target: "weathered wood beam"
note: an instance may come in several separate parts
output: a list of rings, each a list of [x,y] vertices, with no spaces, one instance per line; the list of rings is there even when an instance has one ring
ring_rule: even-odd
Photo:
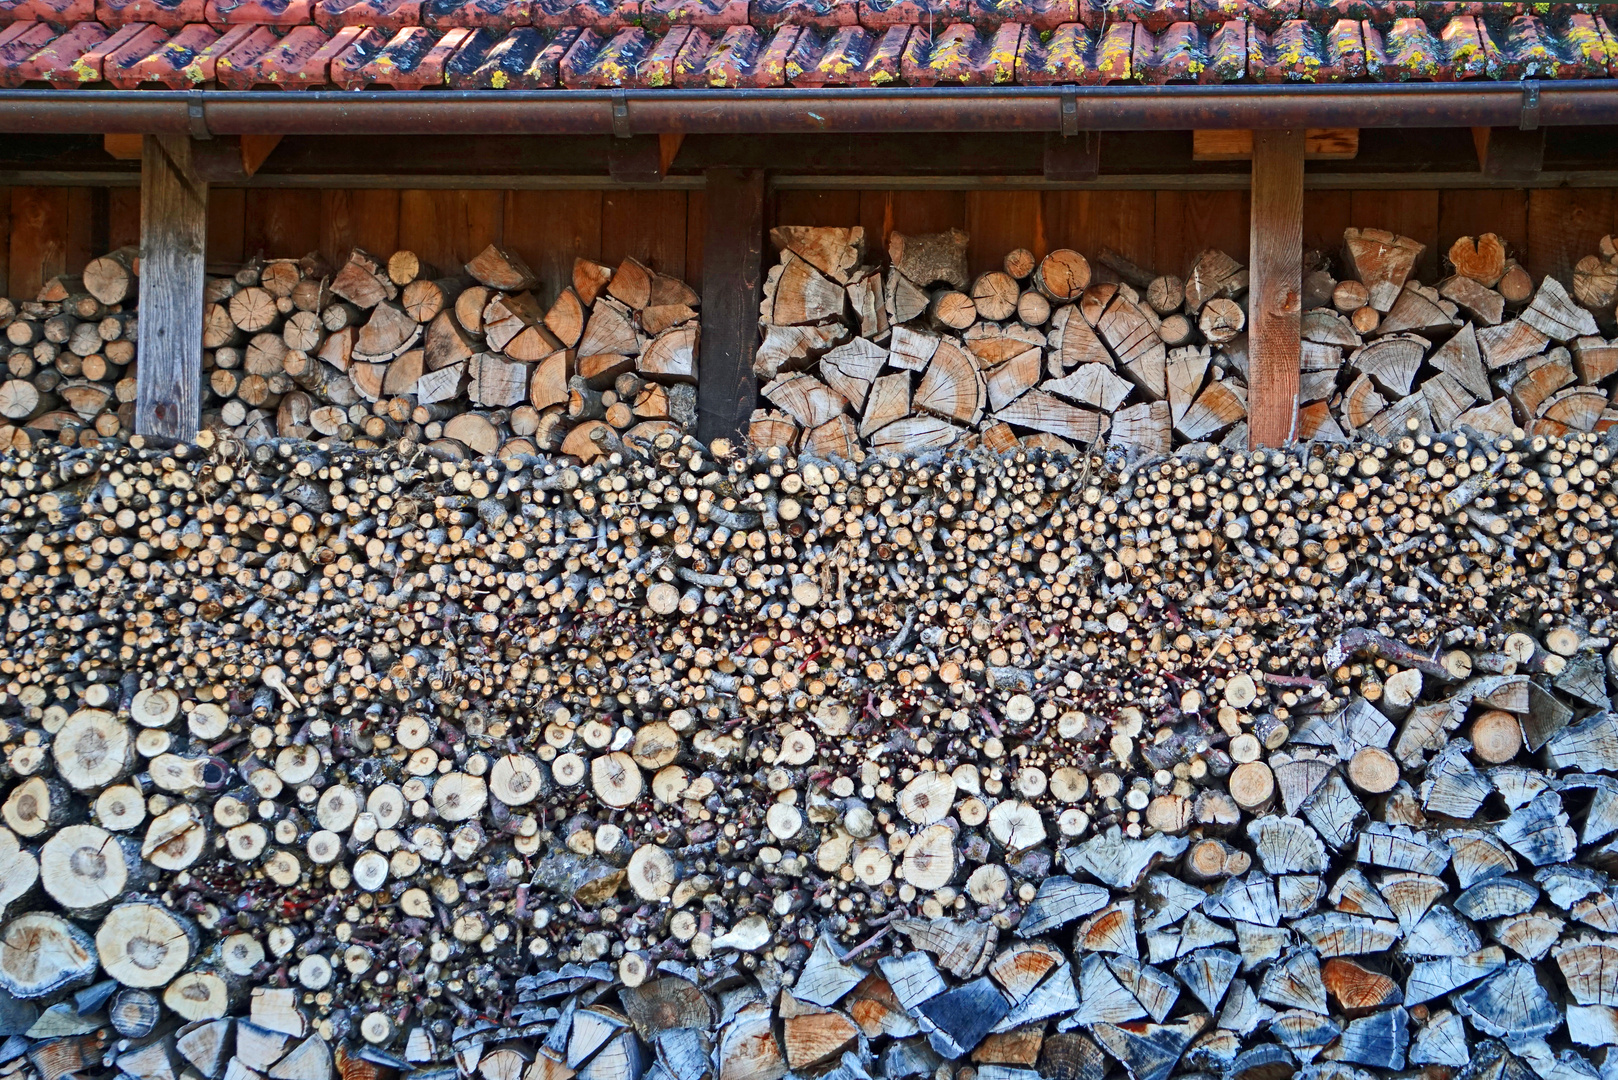
[[[1492,181],[1529,181],[1539,176],[1544,164],[1546,129],[1532,129],[1473,127],[1472,134],[1481,174]]]
[[[1099,175],[1101,132],[1084,131],[1072,136],[1047,133],[1043,159],[1043,179],[1052,182],[1082,182],[1093,181]]]
[[[1301,354],[1301,309],[1305,133],[1300,129],[1255,131],[1253,143],[1250,234],[1249,339],[1250,384],[1248,389],[1249,443],[1253,447],[1282,445],[1293,437],[1296,426]]]
[[[752,369],[757,343],[765,241],[765,175],[761,169],[712,169],[707,174],[699,365],[698,436],[706,443],[719,436],[736,437],[745,432],[757,399],[757,383]]]
[[[608,159],[608,169],[611,179],[618,183],[647,184],[660,182],[666,174],[662,161],[662,150],[659,137],[655,135],[641,135],[615,139],[609,144]]]
[[[1242,129],[1201,129],[1193,131],[1193,161],[1220,161],[1249,160],[1253,157],[1254,131]],[[1305,133],[1305,160],[1348,160],[1357,157],[1359,149],[1360,130],[1352,128],[1330,128],[1326,129],[1307,129]]]
[[[136,433],[164,442],[192,440],[200,424],[207,204],[207,183],[196,176],[193,166],[194,141],[180,135],[144,136],[141,199],[141,303],[136,421]]]

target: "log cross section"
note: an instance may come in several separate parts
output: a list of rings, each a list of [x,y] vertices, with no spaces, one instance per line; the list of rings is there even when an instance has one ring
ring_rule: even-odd
[[[163,441],[190,441],[200,426],[207,205],[207,186],[192,169],[192,142],[184,136],[148,134],[143,142],[141,212],[141,308],[136,420],[137,433]]]
[[[1255,131],[1251,181],[1250,341],[1249,440],[1252,447],[1283,445],[1294,437],[1300,379],[1304,149],[1306,133],[1302,129]]]

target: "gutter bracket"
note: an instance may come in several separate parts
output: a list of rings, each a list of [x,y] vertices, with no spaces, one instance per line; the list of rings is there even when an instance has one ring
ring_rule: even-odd
[[[187,117],[190,135],[194,140],[209,140],[213,138],[208,126],[204,109],[205,100],[201,90],[193,90],[187,94]]]
[[[1077,102],[1076,92],[1072,90],[1064,90],[1060,96],[1060,130],[1063,137],[1068,138],[1076,137],[1079,133]]]
[[[1540,103],[1540,90],[1538,80],[1527,79],[1523,81],[1520,130],[1533,131],[1539,129]]]
[[[628,139],[632,137],[633,132],[630,124],[628,99],[626,90],[620,88],[613,91],[611,101],[613,135],[619,139]]]

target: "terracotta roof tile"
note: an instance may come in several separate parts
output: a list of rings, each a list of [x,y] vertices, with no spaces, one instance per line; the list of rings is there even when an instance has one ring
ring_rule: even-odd
[[[1075,84],[1092,85],[1126,82],[1133,78],[1133,58],[1134,26],[1129,23],[1116,24],[1098,32],[1079,23],[1070,23],[1057,28],[1047,40],[1038,35],[1030,35],[1025,39],[1017,61],[1018,82],[1031,85]]]
[[[751,76],[758,57],[764,47],[764,38],[757,27],[749,25],[728,28],[702,60],[700,69],[683,69],[677,76],[677,84],[683,88],[709,87],[724,88],[742,86]]]
[[[808,26],[823,30],[859,24],[860,8],[858,0],[754,0],[750,5],[749,19],[752,24],[762,30],[773,30],[784,25]]]
[[[84,55],[108,40],[113,34],[98,22],[82,22],[75,25],[14,65],[4,64],[5,85],[18,86],[31,81],[46,82],[57,88],[69,88],[100,80],[99,64],[93,70],[80,65]],[[19,26],[46,24],[13,24]]]
[[[539,89],[555,87],[560,61],[582,31],[578,27],[553,30],[530,27],[518,27],[484,51],[480,51],[481,41],[476,38],[470,40],[445,68],[450,87],[458,89]]]
[[[968,19],[983,29],[995,29],[1009,23],[1025,25],[1038,32],[1051,31],[1061,25],[1075,21],[1078,17],[1079,0],[971,0]]]
[[[391,36],[402,29],[420,26],[420,14],[421,0],[320,0],[313,8],[313,22],[330,33],[345,26],[360,26],[371,27]]]
[[[628,87],[664,88],[929,86],[1031,84],[1408,81],[1601,78],[1618,74],[1618,38],[1609,19],[1587,4],[1528,5],[1414,0],[0,0],[0,85],[222,87],[461,89]]]
[[[229,89],[248,89],[252,87],[257,63],[280,41],[280,37],[275,30],[267,26],[249,27],[249,33],[227,52],[220,56],[215,65],[215,78],[220,86]]]
[[[150,23],[169,29],[178,29],[186,25],[205,21],[206,0],[96,0],[96,19],[111,30],[136,22]]]
[[[1331,29],[1323,30],[1303,19],[1287,20],[1268,34],[1255,27],[1249,32],[1248,77],[1260,82],[1326,82],[1359,79],[1366,73],[1365,48],[1361,22],[1342,18]]]
[[[692,26],[721,33],[730,26],[745,25],[749,22],[748,0],[642,0],[640,25],[651,33],[665,33],[676,27]]]
[[[922,25],[932,31],[941,30],[949,24],[965,20],[969,11],[968,0],[860,0],[860,23],[869,29],[883,30],[896,25]]]
[[[651,35],[638,26],[625,28],[608,37],[593,29],[586,29],[561,61],[559,75],[560,84],[570,88],[628,87],[638,85],[636,81],[640,66],[649,54],[655,42]]]
[[[322,59],[327,59],[320,75],[332,85],[340,87],[355,83],[359,72],[379,54],[388,42],[388,37],[375,27],[345,27],[333,35],[331,41],[310,61],[318,69]]]
[[[497,32],[497,39],[514,28],[532,25],[532,0],[424,0],[421,7],[422,24],[431,28],[445,31],[458,28],[489,29]]]
[[[640,0],[533,0],[530,15],[532,25],[551,28],[570,27],[583,27],[592,29],[610,37],[618,28],[638,22],[640,17]]]
[[[7,22],[34,21],[46,21],[62,26],[82,21],[95,20],[95,0],[0,0],[0,21]]]
[[[1024,28],[1010,23],[991,33],[982,31],[968,23],[954,23],[935,35],[924,26],[917,26],[909,35],[901,62],[901,71],[905,82],[913,86],[954,85],[978,86],[1008,84],[1014,82],[1016,59]]]
[[[333,68],[333,84],[345,89],[361,89],[376,84],[404,90],[416,90],[443,83],[443,66],[471,32],[461,28],[441,35],[421,25],[398,30],[378,52],[362,65]]]

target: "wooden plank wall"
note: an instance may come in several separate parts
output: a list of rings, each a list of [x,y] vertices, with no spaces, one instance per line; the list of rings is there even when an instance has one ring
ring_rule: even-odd
[[[511,191],[215,189],[211,193],[208,260],[227,265],[259,252],[268,257],[299,256],[317,248],[335,260],[356,244],[384,254],[406,246],[441,267],[455,266],[491,240],[511,247],[528,260],[552,292],[566,281],[575,254],[616,261],[629,254],[689,281],[700,281],[705,200],[700,191]],[[919,232],[958,227],[971,232],[973,271],[993,268],[1008,249],[1023,245],[1039,253],[1065,246],[1093,255],[1107,245],[1147,268],[1182,274],[1203,246],[1218,246],[1244,261],[1249,253],[1248,197],[1241,191],[838,191],[780,191],[771,198],[771,223],[864,224],[875,246],[891,231]],[[1449,244],[1460,235],[1497,231],[1535,274],[1568,274],[1579,258],[1594,251],[1601,236],[1618,230],[1618,191],[1599,189],[1310,191],[1305,195],[1305,243],[1334,252],[1346,225],[1375,226],[1399,231],[1428,245],[1420,276],[1433,281]],[[29,298],[54,274],[79,271],[87,260],[113,247],[139,242],[139,193],[134,189],[38,188],[0,188],[0,294]]]
[[[569,281],[576,254],[617,262],[630,255],[688,281],[700,281],[704,195],[697,191],[505,191],[241,189],[213,188],[210,194],[207,260],[211,266],[236,264],[251,256],[297,257],[319,249],[335,262],[356,244],[383,255],[407,247],[442,269],[454,268],[492,241],[513,249],[532,265],[552,294]],[[139,242],[139,189],[58,188],[0,188],[0,295],[31,298],[50,276],[80,271],[88,260],[115,247]]]
[[[889,231],[914,232],[960,227],[972,234],[971,260],[973,272],[995,268],[1005,252],[1020,245],[1040,253],[1066,246],[1092,256],[1108,245],[1145,268],[1184,275],[1199,250],[1215,246],[1246,262],[1249,255],[1249,199],[1244,191],[926,191],[782,191],[775,195],[774,221],[819,225],[862,223],[870,244],[884,243]],[[1536,277],[1550,272],[1566,278],[1579,258],[1594,252],[1600,237],[1618,230],[1618,192],[1602,189],[1499,190],[1305,191],[1305,246],[1336,253],[1346,226],[1381,227],[1410,236],[1427,245],[1419,276],[1429,283],[1437,278],[1444,253],[1458,236],[1491,231],[1501,235]]]

